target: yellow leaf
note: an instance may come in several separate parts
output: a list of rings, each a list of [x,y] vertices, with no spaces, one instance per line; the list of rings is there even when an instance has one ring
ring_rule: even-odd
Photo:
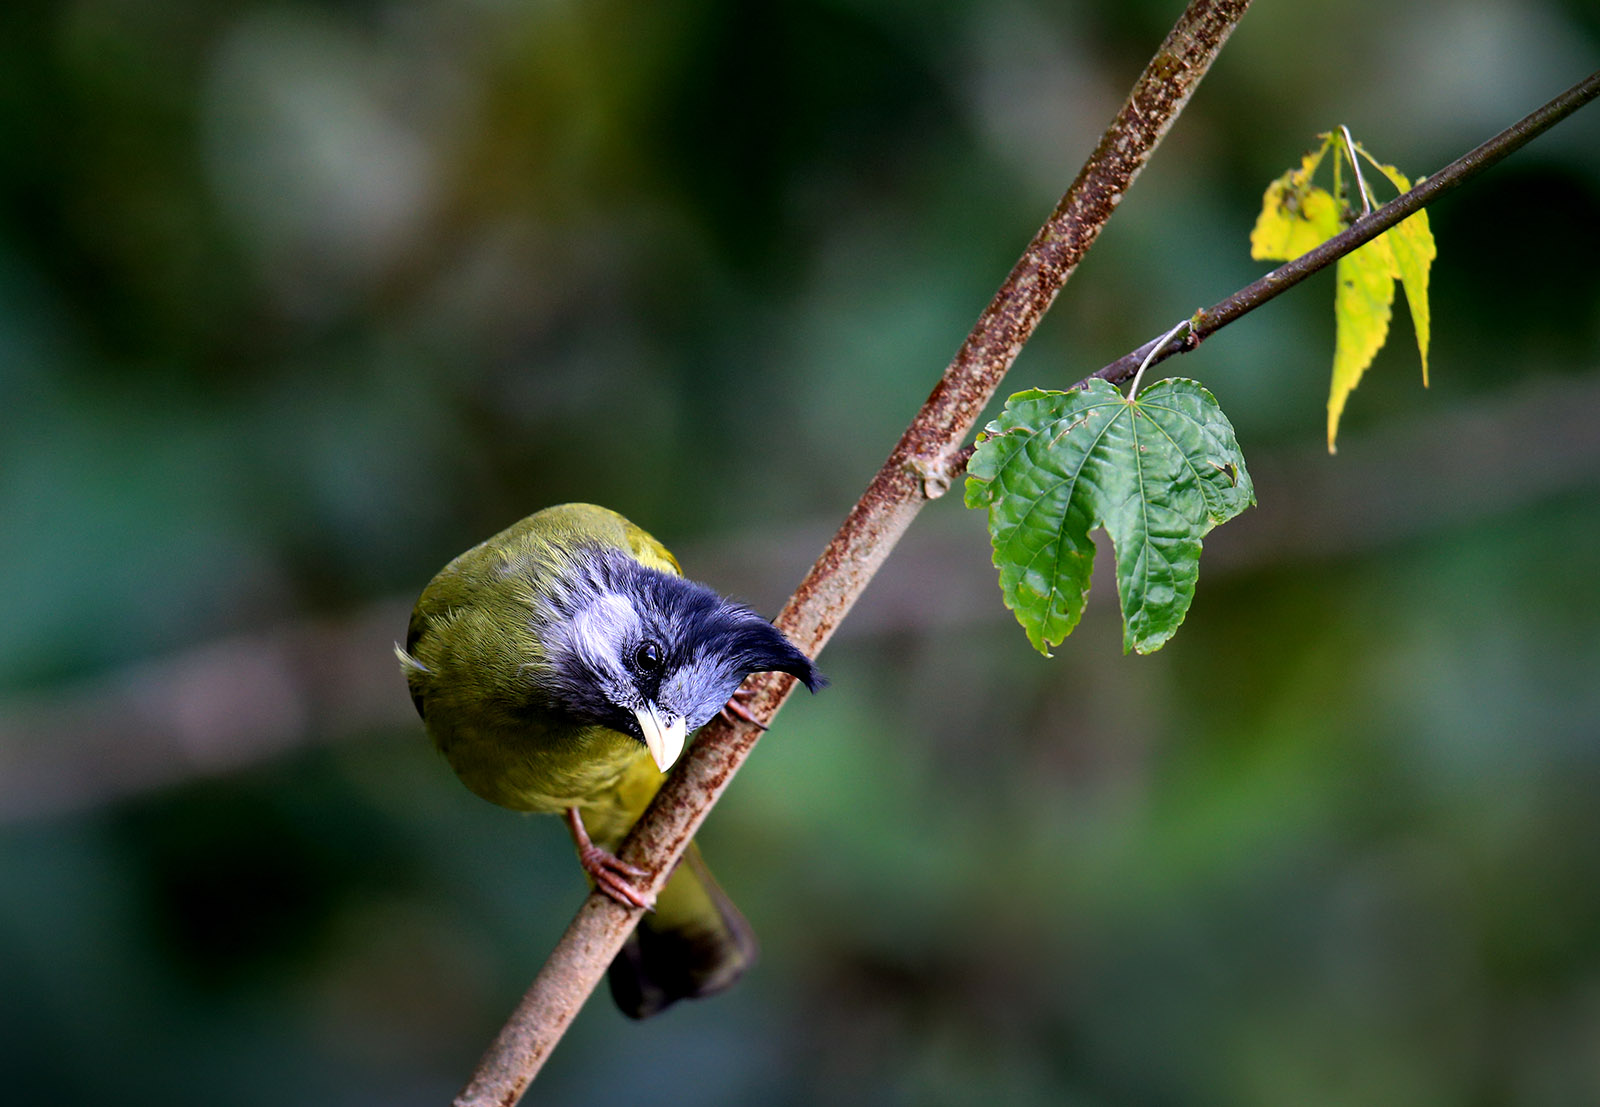
[[[1354,390],[1386,338],[1391,317],[1395,278],[1399,275],[1393,250],[1387,232],[1339,260],[1336,273],[1337,284],[1335,302],[1336,330],[1335,352],[1328,408],[1327,436],[1330,454],[1334,452],[1339,421],[1349,393]]]
[[[1428,352],[1430,340],[1429,273],[1437,253],[1425,211],[1419,211],[1338,261],[1336,272],[1336,345],[1328,405],[1327,435],[1330,453],[1334,452],[1339,424],[1346,402],[1386,340],[1392,316],[1395,280],[1404,288],[1421,361],[1424,386],[1428,384]],[[1290,260],[1306,253],[1343,230],[1347,216],[1336,196],[1311,182],[1322,160],[1332,151],[1334,193],[1342,194],[1340,168],[1348,162],[1354,171],[1358,157],[1374,165],[1401,193],[1409,190],[1412,184],[1397,168],[1379,162],[1342,130],[1321,134],[1322,146],[1303,157],[1301,164],[1270,183],[1264,195],[1262,209],[1251,235],[1252,256],[1259,260]],[[1352,187],[1358,187],[1363,207],[1378,203],[1365,177],[1354,172]]]
[[[1311,177],[1323,155],[1324,146],[1304,157],[1300,168],[1288,172],[1271,183],[1264,194],[1262,208],[1251,234],[1251,256],[1258,260],[1291,260],[1316,247],[1341,230],[1338,205],[1327,191],[1311,184]]]
[[[1390,239],[1399,279],[1404,290],[1418,346],[1424,385],[1428,385],[1428,349],[1430,337],[1430,318],[1428,293],[1431,265],[1437,254],[1426,210],[1420,210],[1385,233]],[[1373,161],[1376,166],[1400,192],[1409,191],[1411,183],[1406,176],[1393,166]]]

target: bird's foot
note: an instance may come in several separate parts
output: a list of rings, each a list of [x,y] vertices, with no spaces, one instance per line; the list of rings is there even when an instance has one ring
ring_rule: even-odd
[[[731,722],[741,720],[763,731],[769,730],[768,725],[755,718],[744,704],[751,698],[750,692],[742,685],[733,695],[719,712]]]
[[[646,879],[649,875],[646,870],[625,862],[604,848],[594,845],[587,832],[578,809],[574,807],[566,810],[566,819],[576,847],[580,864],[599,890],[623,906],[632,909],[654,909],[654,897],[640,892],[633,882]]]

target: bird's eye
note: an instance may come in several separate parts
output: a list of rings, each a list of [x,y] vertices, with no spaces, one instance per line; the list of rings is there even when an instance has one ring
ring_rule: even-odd
[[[655,641],[645,641],[636,648],[633,655],[633,661],[635,666],[641,673],[652,674],[660,672],[663,666],[663,658],[660,646]]]

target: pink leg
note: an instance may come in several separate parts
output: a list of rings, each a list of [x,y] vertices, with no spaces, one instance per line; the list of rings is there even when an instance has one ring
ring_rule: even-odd
[[[576,807],[566,809],[565,817],[577,850],[580,863],[599,889],[625,907],[649,909],[653,908],[653,897],[648,898],[636,889],[630,881],[645,879],[649,875],[645,870],[624,862],[608,851],[593,844]]]

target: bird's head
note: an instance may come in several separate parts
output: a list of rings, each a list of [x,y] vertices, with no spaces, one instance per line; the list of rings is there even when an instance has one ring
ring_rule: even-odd
[[[688,736],[715,715],[749,674],[773,670],[793,675],[814,692],[827,682],[810,660],[773,625],[747,607],[726,600],[707,587],[643,565],[620,550],[607,547],[580,548],[553,588],[544,589],[534,606],[543,658],[533,675],[543,699],[581,723],[603,725],[641,740],[662,772],[676,761]]]

